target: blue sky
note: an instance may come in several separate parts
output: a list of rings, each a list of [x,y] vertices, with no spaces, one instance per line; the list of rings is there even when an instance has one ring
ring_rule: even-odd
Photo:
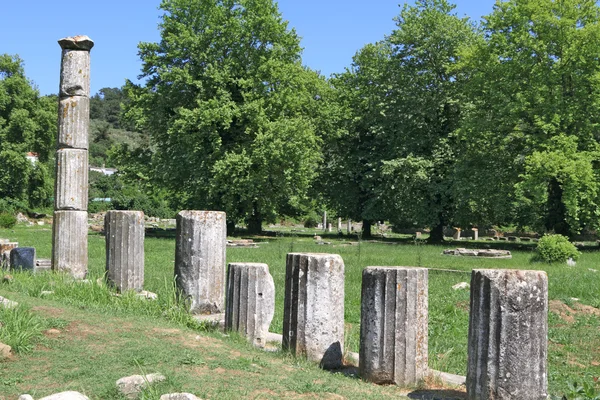
[[[121,87],[127,79],[137,81],[141,64],[137,55],[137,43],[142,42],[157,42],[160,38],[158,28],[161,13],[158,9],[161,0],[96,0],[80,2],[66,2],[50,0],[26,0],[14,1],[4,0],[0,6],[0,53],[17,54],[24,60],[26,76],[36,84],[42,94],[56,93],[59,85],[60,48],[56,41],[62,37],[86,34],[96,43],[92,53],[91,82],[93,94],[103,87]],[[403,0],[279,0],[279,7],[283,16],[302,38],[303,54],[303,63],[327,76],[333,73],[342,72],[351,62],[352,56],[365,44],[375,42],[392,32],[395,26],[393,18],[399,14]],[[492,11],[495,0],[456,0],[457,12],[460,16],[466,15],[477,21]]]

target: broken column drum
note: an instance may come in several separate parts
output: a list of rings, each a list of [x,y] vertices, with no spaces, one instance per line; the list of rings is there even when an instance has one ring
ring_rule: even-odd
[[[283,340],[282,344],[284,350],[288,350],[298,356],[306,356],[308,360],[319,362],[322,368],[332,369],[341,367],[344,344],[344,263],[339,255],[329,254],[291,253],[287,255],[286,264]]]
[[[520,399],[547,399],[547,346],[548,284],[546,272],[540,271],[498,270],[473,270],[471,277],[471,296],[468,344],[467,395],[469,399],[494,399],[515,400]]]
[[[88,150],[90,71],[90,51],[94,44],[87,36],[77,36],[58,40],[62,50],[59,94],[59,127],[56,157],[56,170],[53,233],[52,270],[69,272],[74,278],[83,279],[87,274],[87,214],[88,192]]]
[[[176,285],[181,294],[190,302],[189,307],[191,313],[198,314],[213,314],[225,312],[224,306],[226,270],[226,216],[224,212],[210,211],[182,211],[177,215],[176,224],[176,243],[175,266]]]
[[[262,347],[266,344],[266,336],[274,314],[275,300],[275,288],[273,279],[269,272],[267,264],[257,263],[229,263],[227,277],[227,287],[225,319],[225,329],[239,332],[255,345]]]
[[[140,211],[119,211],[111,210],[106,213],[104,225],[106,246],[106,280],[119,291],[134,290],[139,291],[143,290],[144,276],[144,213]]]
[[[360,376],[365,380],[381,384],[415,385],[426,376],[428,369],[428,270],[423,268],[383,267],[368,267],[363,270],[362,285],[361,312],[360,351],[359,364]]]

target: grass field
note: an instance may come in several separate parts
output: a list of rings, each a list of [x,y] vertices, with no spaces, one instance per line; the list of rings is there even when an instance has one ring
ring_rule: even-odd
[[[464,258],[440,255],[445,247],[408,243],[399,244],[363,242],[356,244],[356,238],[334,237],[327,239],[332,245],[318,245],[310,236],[279,236],[254,239],[262,241],[259,248],[227,248],[227,261],[267,263],[274,278],[276,287],[276,311],[270,331],[281,332],[283,323],[283,307],[285,267],[285,255],[289,252],[328,252],[340,254],[345,262],[346,274],[345,299],[345,318],[347,326],[346,345],[347,350],[358,352],[360,309],[361,272],[367,266],[421,266],[431,268],[429,279],[429,355],[431,368],[463,375],[466,373],[469,290],[455,291],[451,287],[458,282],[469,282],[471,270],[475,268],[501,268],[546,270],[549,277],[549,295],[552,311],[549,316],[549,384],[551,393],[557,395],[569,392],[571,383],[585,381],[594,386],[600,374],[600,273],[591,270],[600,270],[600,252],[585,252],[575,267],[532,262],[533,251],[514,251],[510,260]],[[145,243],[145,288],[159,294],[161,301],[153,306],[128,297],[115,298],[98,289],[90,289],[95,285],[71,287],[53,296],[52,301],[72,307],[83,307],[96,313],[116,315],[122,318],[146,317],[164,324],[174,324],[183,329],[196,328],[176,311],[166,315],[160,307],[172,308],[172,285],[175,241],[168,232],[162,237],[147,237]],[[11,230],[0,230],[0,236],[19,242],[21,246],[36,246],[38,258],[49,258],[51,249],[51,230],[46,226],[18,226]],[[41,290],[46,290],[50,277],[15,274],[15,281],[9,285],[0,285],[0,296],[15,293],[39,298]],[[90,279],[94,280],[104,273],[104,237],[91,232],[89,239]],[[11,363],[26,369],[27,357]],[[215,392],[207,392],[208,397],[215,398]],[[145,364],[154,368],[153,360]],[[345,395],[351,399],[356,393]],[[374,397],[388,395],[382,392]],[[287,358],[284,363],[294,364]],[[85,294],[97,290],[96,294]]]

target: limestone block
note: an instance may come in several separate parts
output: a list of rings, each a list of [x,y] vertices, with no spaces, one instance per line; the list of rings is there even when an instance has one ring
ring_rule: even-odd
[[[55,195],[55,210],[74,210],[83,211],[87,210],[88,200],[88,154],[87,150],[75,149],[59,149],[56,153],[56,172]]]
[[[143,290],[144,276],[144,213],[140,211],[119,211],[114,210],[106,212],[104,225],[106,249],[106,276],[108,283],[112,285],[119,291],[134,290],[139,291]]]
[[[224,312],[226,261],[226,216],[224,212],[210,211],[182,211],[177,215],[176,238],[175,271],[177,287],[190,302],[190,312],[196,314],[214,314]]]
[[[542,271],[496,270],[473,270],[471,277],[471,297],[468,348],[467,393],[469,399],[491,399],[514,400],[521,399],[547,399],[547,345],[548,283],[546,273]]]
[[[62,51],[59,98],[70,96],[90,96],[90,51],[93,46],[93,42],[86,36],[78,36],[59,40]]]
[[[269,272],[267,264],[251,263],[231,263],[228,265],[226,306],[225,315],[225,329],[239,332],[246,337],[256,346],[263,347],[266,342],[266,336],[274,314],[275,300],[275,288],[273,279]]]
[[[76,96],[64,98],[59,101],[59,122],[58,148],[67,148],[88,149],[89,111],[90,100],[88,97]]]
[[[10,250],[10,261],[11,269],[17,269],[28,270],[33,272],[35,268],[36,254],[35,248],[31,247],[18,247]]]
[[[12,349],[11,346],[5,344],[0,342],[0,360],[10,357]]]
[[[18,303],[14,301],[12,301],[1,296],[0,297],[0,307],[8,309],[10,308],[14,308],[18,306]]]
[[[160,400],[201,400],[201,399],[194,395],[190,393],[173,393],[169,394],[165,394],[160,397]]]
[[[381,384],[415,385],[427,375],[428,367],[428,270],[424,268],[382,267],[368,267],[363,270],[362,283],[360,345],[359,369],[361,377],[365,380]]]
[[[282,347],[298,356],[306,356],[308,360],[319,362],[324,369],[332,369],[341,367],[344,344],[344,264],[340,255],[330,254],[288,253],[286,261],[286,275],[284,313],[284,323]]]
[[[88,263],[88,246],[87,235],[88,231],[87,222],[87,211],[54,211],[53,234],[52,265],[52,270],[57,271],[64,271],[69,272],[75,279],[83,279],[87,275]]]
[[[44,397],[38,400],[88,400],[90,399],[86,396],[78,392],[74,391],[65,391],[67,392],[63,392]]]
[[[165,376],[157,373],[143,375],[134,375],[127,377],[122,378],[116,381],[116,384],[118,391],[128,398],[136,398],[143,388],[152,383],[164,381],[166,378]]]

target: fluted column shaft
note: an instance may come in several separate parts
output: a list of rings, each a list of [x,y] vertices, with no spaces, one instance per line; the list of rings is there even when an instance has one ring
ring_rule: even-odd
[[[106,264],[106,275],[107,281],[121,292],[128,290],[140,291],[143,289],[144,277],[144,213],[140,211],[117,211],[113,210],[107,212],[105,216]]]
[[[176,284],[182,295],[190,301],[190,312],[197,314],[211,314],[224,312],[226,260],[226,216],[224,212],[210,211],[181,211],[177,216],[175,268]]]
[[[548,285],[546,273],[542,271],[496,270],[473,270],[471,278],[471,296],[468,350],[467,389],[468,398],[473,400],[490,399],[515,400],[520,399],[541,400],[547,398],[547,343]]]
[[[230,263],[228,267],[227,280],[227,289],[225,319],[225,329],[237,331],[248,338],[254,345],[262,347],[266,344],[266,336],[274,314],[275,300],[275,288],[273,279],[269,272],[267,264],[251,263]]]
[[[344,344],[344,264],[340,255],[330,254],[288,253],[286,263],[286,277],[284,315],[283,350],[290,350],[293,354],[306,356],[311,361],[319,362],[323,368],[330,369],[341,367]]]
[[[413,385],[426,376],[428,369],[428,271],[424,268],[380,267],[368,267],[363,270],[361,306],[360,359],[360,374],[363,379],[377,383],[394,383],[400,385]]]

